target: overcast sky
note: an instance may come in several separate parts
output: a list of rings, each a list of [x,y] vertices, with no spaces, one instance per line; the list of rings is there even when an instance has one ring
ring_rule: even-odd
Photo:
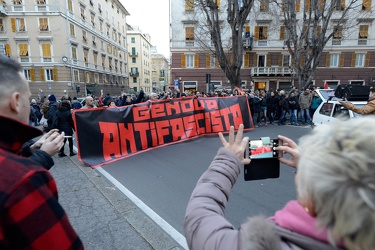
[[[163,54],[168,60],[170,56],[169,47],[169,0],[119,0],[131,15],[127,17],[126,22],[132,26],[138,26],[142,33],[148,33],[151,37],[151,43],[153,46],[157,46],[158,53]]]

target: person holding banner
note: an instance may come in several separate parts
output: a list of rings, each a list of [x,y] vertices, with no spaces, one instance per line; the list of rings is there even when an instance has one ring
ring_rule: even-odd
[[[57,187],[54,179],[51,174],[34,160],[18,155],[22,145],[31,139],[44,134],[41,130],[28,125],[29,114],[30,110],[29,101],[31,94],[28,82],[25,77],[19,63],[4,55],[0,55],[0,126],[1,130],[0,141],[0,230],[0,249],[83,249],[83,244],[71,225],[64,210],[58,201]],[[62,145],[64,134],[52,133],[46,140],[50,142],[54,140]]]

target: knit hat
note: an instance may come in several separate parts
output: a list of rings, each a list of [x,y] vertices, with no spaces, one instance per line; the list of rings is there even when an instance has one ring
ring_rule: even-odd
[[[51,94],[48,98],[49,101],[56,101],[56,99],[55,95]]]
[[[36,100],[34,99],[32,99],[31,102],[32,104],[36,104]]]

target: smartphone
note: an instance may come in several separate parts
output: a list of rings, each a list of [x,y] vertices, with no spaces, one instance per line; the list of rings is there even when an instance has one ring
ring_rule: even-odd
[[[258,140],[250,140],[249,142],[249,146],[246,151],[246,157],[248,157],[251,159],[258,159],[273,158],[277,158],[282,157],[282,151],[275,150],[275,148],[279,146],[277,145],[282,145],[282,141],[278,139],[270,139],[270,137],[262,137]]]
[[[245,156],[251,159],[251,163],[244,166],[244,180],[246,181],[267,179],[270,178],[278,178],[280,175],[280,163],[278,158],[282,156],[282,151],[274,150],[278,145],[282,145],[282,141],[278,139],[272,139],[269,137],[262,137],[258,140],[253,140],[249,141],[249,145],[245,152]]]

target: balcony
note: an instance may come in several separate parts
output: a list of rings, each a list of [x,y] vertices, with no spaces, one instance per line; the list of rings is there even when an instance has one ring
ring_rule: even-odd
[[[139,72],[130,72],[130,76],[134,77],[138,77],[139,76]]]
[[[291,68],[287,67],[278,67],[273,66],[271,67],[256,67],[252,68],[252,70],[251,74],[254,76],[288,76],[292,75],[292,71]]]
[[[129,54],[131,57],[138,57],[138,52],[133,52]]]
[[[358,39],[358,45],[367,45],[367,39]]]

